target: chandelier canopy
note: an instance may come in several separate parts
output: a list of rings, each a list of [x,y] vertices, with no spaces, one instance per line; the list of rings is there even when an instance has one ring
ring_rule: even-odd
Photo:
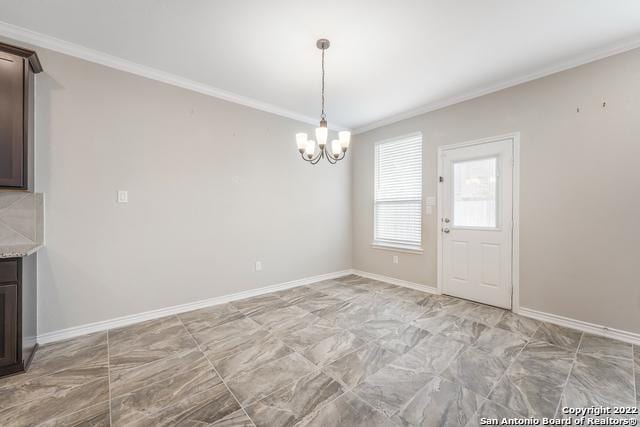
[[[316,47],[322,51],[322,103],[320,121],[320,125],[315,131],[316,140],[309,139],[307,133],[296,133],[296,140],[297,146],[303,160],[315,165],[323,158],[326,158],[329,163],[334,164],[343,159],[350,144],[351,135],[349,131],[342,131],[338,133],[338,139],[333,139],[330,145],[327,144],[328,134],[328,130],[325,109],[325,51],[329,48],[330,44],[329,40],[325,39],[319,39],[316,43]]]

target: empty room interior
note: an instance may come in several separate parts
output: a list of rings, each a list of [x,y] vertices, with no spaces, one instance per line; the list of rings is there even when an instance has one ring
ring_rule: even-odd
[[[463,0],[351,1],[167,0],[0,0],[0,426],[330,426],[639,425],[640,385],[640,2],[631,0]]]

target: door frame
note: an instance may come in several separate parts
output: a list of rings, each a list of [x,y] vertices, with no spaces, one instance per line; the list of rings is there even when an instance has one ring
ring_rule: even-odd
[[[443,185],[439,178],[443,176],[444,164],[442,155],[444,151],[459,148],[485,144],[511,138],[513,146],[513,172],[512,181],[513,187],[512,202],[513,206],[512,213],[512,255],[511,259],[512,263],[512,312],[518,313],[520,308],[519,300],[520,300],[519,284],[520,280],[519,261],[519,229],[520,225],[519,216],[520,194],[520,132],[513,132],[511,133],[453,144],[440,146],[438,148],[438,164],[437,175],[438,179],[437,192],[437,219],[438,223],[437,252],[437,287],[439,295],[443,293],[443,245],[442,236],[443,206],[442,202],[443,198]]]

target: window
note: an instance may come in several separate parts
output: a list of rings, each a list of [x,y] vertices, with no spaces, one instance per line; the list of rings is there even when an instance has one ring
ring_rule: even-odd
[[[487,158],[453,163],[453,172],[454,201],[453,206],[453,222],[455,226],[464,227],[473,227],[494,228],[498,225],[496,221],[497,197],[497,157]]]
[[[375,146],[375,185],[374,218],[374,245],[398,247],[409,249],[420,249],[421,241],[422,193],[422,134],[415,134],[393,140],[379,143]]]

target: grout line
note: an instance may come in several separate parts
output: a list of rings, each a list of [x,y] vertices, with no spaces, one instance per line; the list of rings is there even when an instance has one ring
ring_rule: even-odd
[[[485,402],[489,400],[494,403],[498,404],[491,399],[489,397],[505,377],[521,354],[524,350],[530,343],[530,341],[528,341],[513,358],[506,369],[503,373],[498,379],[493,386],[490,391],[487,395]],[[505,407],[506,409],[510,409],[511,413],[512,412],[522,416],[522,414],[519,414],[516,410]],[[481,408],[479,407],[476,413]],[[498,406],[503,406],[502,404]]]
[[[203,355],[210,365],[213,370],[227,389],[231,395],[236,401],[249,420],[253,425],[255,427],[256,425],[249,415],[244,407],[226,383],[223,377],[222,377],[206,354],[201,348],[197,341],[186,327],[183,321],[176,314],[176,316],[182,325],[185,330],[194,342],[199,350]]]
[[[566,379],[563,385],[562,390],[559,401],[555,410],[554,417],[558,417],[558,412],[562,403],[563,398],[570,378],[574,368],[577,361],[577,356],[583,340],[584,334],[586,333],[582,332],[579,340],[578,345],[574,353],[573,361]]]
[[[110,371],[110,357],[109,334],[109,330],[106,331],[107,336],[106,341],[107,339],[107,367],[108,371],[107,375],[108,381],[108,397],[109,423],[110,427],[112,424],[112,419],[111,402],[112,398],[111,394]]]

